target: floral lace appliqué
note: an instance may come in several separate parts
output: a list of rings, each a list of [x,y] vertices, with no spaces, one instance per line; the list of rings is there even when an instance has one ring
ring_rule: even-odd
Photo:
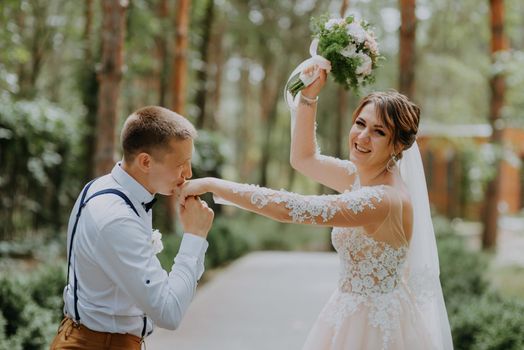
[[[362,227],[355,228],[334,228],[332,235],[332,242],[340,257],[341,267],[339,282],[339,287],[330,304],[323,313],[323,318],[332,324],[337,334],[344,320],[360,307],[367,307],[369,316],[369,325],[380,329],[382,335],[383,349],[387,349],[393,331],[398,325],[401,309],[401,300],[409,300],[405,290],[399,287],[402,283],[401,277],[408,250],[407,246],[394,247],[384,242],[378,242],[364,232]]]
[[[349,209],[355,214],[361,212],[367,208],[374,209],[375,207],[373,200],[380,202],[384,195],[384,190],[383,186],[371,187],[366,187],[359,190],[351,192],[347,191],[340,195],[330,195],[308,196],[300,195],[282,190],[278,191],[253,185],[237,185],[232,189],[234,193],[250,195],[251,203],[259,208],[267,206],[270,202],[278,204],[284,204],[289,211],[289,215],[293,222],[299,223],[310,222],[314,224],[316,218],[322,218],[323,223],[333,218],[335,214],[342,210]]]
[[[393,332],[398,325],[400,319],[401,305],[401,300],[408,300],[408,297],[404,290],[398,289],[393,292],[386,294],[377,294],[370,297],[352,293],[345,293],[339,290],[336,291],[326,306],[322,311],[319,317],[325,322],[332,325],[334,332],[332,340],[334,342],[337,338],[346,317],[356,312],[359,308],[364,307],[368,309],[369,321],[369,325],[380,329],[382,336],[382,349],[387,350]]]

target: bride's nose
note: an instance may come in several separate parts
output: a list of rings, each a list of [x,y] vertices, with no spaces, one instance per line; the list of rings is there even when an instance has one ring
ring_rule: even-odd
[[[357,139],[362,142],[366,142],[369,141],[369,133],[367,129],[362,129],[357,136]]]

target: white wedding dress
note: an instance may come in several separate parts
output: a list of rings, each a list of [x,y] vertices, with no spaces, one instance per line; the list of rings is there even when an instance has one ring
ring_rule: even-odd
[[[320,314],[311,331],[303,348],[304,350],[337,349],[399,349],[436,349],[431,343],[431,337],[422,320],[422,315],[404,277],[404,271],[409,245],[402,223],[402,202],[399,197],[397,205],[392,205],[391,210],[378,229],[372,232],[366,232],[363,227],[337,227],[332,230],[331,238],[340,260],[340,275],[337,288]],[[354,185],[352,192],[363,193],[370,190]]]
[[[391,186],[360,186],[359,176],[355,174],[355,181],[351,188],[338,195],[305,196],[282,190],[278,191],[252,185],[231,183],[231,191],[245,200],[236,205],[279,220],[335,227],[332,231],[332,242],[340,258],[340,275],[338,286],[316,321],[304,345],[304,350],[447,350],[453,348],[449,326],[438,275],[438,260],[426,193],[426,197],[417,195],[410,191],[413,213],[403,206],[406,194]],[[357,170],[350,161],[337,160],[350,173]],[[410,214],[414,215],[412,229],[405,221]],[[215,201],[220,204],[233,204],[216,196]]]

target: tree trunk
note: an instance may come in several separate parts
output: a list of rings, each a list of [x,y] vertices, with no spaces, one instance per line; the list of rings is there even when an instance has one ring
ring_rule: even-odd
[[[199,50],[202,63],[202,65],[197,73],[197,80],[198,90],[195,99],[195,103],[200,110],[196,120],[196,127],[199,129],[203,128],[210,122],[207,122],[206,104],[208,93],[207,89],[208,83],[208,75],[209,55],[208,55],[210,43],[211,31],[213,25],[214,15],[214,0],[207,0],[205,13],[200,26],[202,29],[202,37]]]
[[[415,4],[416,0],[400,0],[401,12],[401,18],[399,54],[399,91],[412,99],[414,95],[415,67],[415,43],[416,25]]]
[[[79,84],[82,88],[82,99],[83,103],[86,108],[86,132],[84,138],[84,158],[86,162],[84,173],[84,182],[88,181],[95,176],[96,160],[95,162],[96,139],[95,135],[97,116],[98,102],[97,98],[98,94],[98,83],[95,69],[92,38],[93,8],[94,4],[93,0],[85,0],[85,16],[84,39],[84,53],[85,61],[83,65]]]
[[[184,115],[185,96],[187,81],[187,62],[188,40],[188,34],[190,7],[190,0],[179,0],[176,15],[176,28],[175,49],[173,66],[171,79],[172,87],[172,109],[179,114]]]
[[[484,229],[482,239],[482,245],[484,249],[492,249],[496,247],[498,216],[499,218],[498,204],[500,189],[500,163],[498,159],[495,166],[497,170],[495,178],[490,181],[487,188],[483,219]],[[490,140],[493,146],[498,148],[502,146],[502,129],[500,126],[501,113],[504,102],[505,88],[505,83],[504,78],[500,73],[491,78],[490,83],[491,96],[490,101],[490,110],[489,121],[493,131]],[[495,54],[508,48],[504,34],[504,0],[490,0],[491,28],[491,51],[492,59],[495,60]]]
[[[165,99],[168,87],[169,59],[169,42],[164,34],[167,32],[167,21],[169,18],[169,11],[168,0],[160,0],[157,10],[157,14],[160,19],[161,25],[163,29],[159,35],[155,39],[159,64],[158,92],[159,96],[159,106],[165,106]]]
[[[340,17],[343,18],[344,18],[346,12],[349,7],[349,0],[343,0],[341,4],[340,11]]]
[[[110,171],[114,164],[115,160],[115,134],[118,111],[118,102],[122,77],[123,55],[123,51],[125,32],[125,16],[128,2],[124,0],[102,0],[103,14],[102,37],[102,57],[101,68],[98,74],[99,87],[98,102],[97,125],[97,136],[95,158],[96,163],[95,170],[95,175],[100,176]]]
[[[29,80],[31,90],[35,91],[35,85],[41,69],[45,53],[49,45],[50,37],[52,36],[46,22],[48,17],[47,13],[47,9],[45,5],[43,6],[35,2],[33,3],[35,15],[34,17],[35,21],[33,28],[35,32],[32,38],[32,42],[30,50],[31,52],[31,66]]]
[[[187,78],[187,62],[188,40],[188,33],[190,13],[190,0],[179,0],[175,19],[176,31],[174,57],[171,79],[172,96],[172,109],[183,116],[185,112],[185,102]],[[168,229],[174,233],[175,226],[176,199],[174,196],[170,196],[167,201],[167,210],[166,214],[168,223]]]
[[[85,56],[86,61],[90,63],[93,61],[92,44],[92,34],[93,12],[93,0],[85,0],[85,19],[84,36],[85,44],[84,48]]]
[[[260,167],[260,179],[259,183],[262,187],[268,186],[269,180],[268,168],[270,159],[271,147],[271,135],[274,131],[274,127],[277,115],[277,108],[279,96],[279,87],[284,85],[284,81],[283,80],[284,74],[279,74],[271,57],[270,61],[264,65],[265,75],[264,81],[260,90],[261,96],[261,116],[263,121],[265,121],[265,135],[264,142],[262,146],[262,153]]]
[[[17,16],[17,23],[20,28],[20,33],[26,32],[31,33],[28,39],[29,43],[27,48],[30,54],[30,58],[28,62],[20,65],[18,71],[19,90],[18,95],[23,98],[28,99],[33,99],[36,94],[36,83],[40,74],[43,62],[52,45],[51,40],[55,30],[48,25],[49,15],[49,9],[45,2],[33,1],[28,3],[27,9],[22,9]]]
[[[220,110],[220,106],[222,87],[222,77],[224,61],[223,46],[223,37],[226,27],[225,29],[225,22],[221,21],[216,26],[212,33],[211,46],[211,57],[213,70],[212,71],[213,81],[212,88],[210,92],[211,96],[210,101],[212,105],[210,109],[214,112],[208,114],[208,121],[207,128],[213,129],[216,127],[218,114]]]

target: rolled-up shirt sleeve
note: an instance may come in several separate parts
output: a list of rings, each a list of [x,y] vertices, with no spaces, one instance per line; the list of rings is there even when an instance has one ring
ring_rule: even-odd
[[[127,293],[136,304],[157,326],[168,329],[177,329],[195,293],[197,283],[204,270],[204,257],[208,244],[205,239],[189,233],[184,234],[179,251],[169,274],[162,268],[159,261],[153,251],[149,236],[138,221],[127,217],[123,217],[112,221],[100,229],[100,233],[97,243],[97,249],[99,262],[103,269],[114,282]]]

